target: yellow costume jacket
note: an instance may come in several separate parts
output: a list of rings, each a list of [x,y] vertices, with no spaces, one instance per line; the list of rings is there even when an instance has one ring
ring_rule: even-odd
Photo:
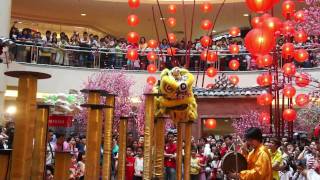
[[[271,158],[270,154],[268,150],[265,146],[261,145],[260,146],[250,152],[246,158],[248,163],[248,170],[241,171],[240,174],[240,179],[243,180],[272,180],[272,171]]]

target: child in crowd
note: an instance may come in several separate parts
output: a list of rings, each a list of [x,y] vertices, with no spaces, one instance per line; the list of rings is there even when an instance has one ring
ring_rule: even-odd
[[[194,147],[191,151],[191,161],[190,168],[191,166],[190,171],[190,179],[193,180],[199,180],[199,176],[201,168],[200,163],[199,157],[198,159],[197,156],[197,151]]]
[[[126,180],[132,180],[134,176],[135,168],[134,170],[135,158],[133,156],[132,149],[131,147],[127,147],[126,152],[126,168],[125,172],[126,170],[125,176],[126,174]]]
[[[134,168],[134,180],[142,180],[143,178],[143,149],[142,147],[138,147],[137,152],[137,156],[135,157]]]

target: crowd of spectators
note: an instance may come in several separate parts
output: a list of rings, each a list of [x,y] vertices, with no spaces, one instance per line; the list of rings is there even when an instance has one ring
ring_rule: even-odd
[[[300,134],[296,134],[292,140],[285,138],[279,139],[271,137],[264,137],[264,145],[269,148],[270,153],[272,160],[273,180],[315,180],[320,178],[320,144],[318,139],[312,139]],[[199,139],[192,138],[191,145],[192,146],[191,153],[190,180],[224,180],[227,175],[221,170],[222,159],[228,152],[241,151],[243,147],[238,138],[234,135],[216,136],[212,135],[208,135]],[[70,180],[84,179],[86,159],[86,139],[85,135],[71,134],[67,136],[63,133],[55,132],[49,129],[47,139],[46,166],[46,179],[53,179],[54,172],[60,170],[54,169],[55,151],[69,151],[71,155],[69,172],[70,176]],[[130,131],[127,135],[126,162],[126,167],[125,172],[126,180],[138,180],[143,178],[143,151],[144,139],[143,135],[136,137]],[[165,180],[174,180],[176,175],[177,135],[170,130],[165,136],[166,143],[164,149],[164,170]],[[114,134],[112,140],[112,159],[111,164],[113,180],[117,179],[118,154],[119,150],[118,139],[119,134]],[[1,127],[0,140],[0,149],[12,149],[13,127],[7,128]],[[101,155],[104,153],[101,147]],[[185,155],[183,150],[182,155]]]
[[[19,44],[24,46],[19,46],[12,50],[16,60],[41,64],[49,64],[69,66],[91,67],[98,68],[110,68],[134,70],[146,70],[149,63],[147,59],[147,52],[152,50],[147,45],[147,38],[141,37],[138,44],[128,43],[125,38],[116,38],[110,35],[103,37],[85,32],[81,34],[74,32],[70,37],[62,31],[59,35],[55,32],[47,31],[44,36],[39,32],[35,32],[30,29],[26,28],[20,32],[14,25],[10,33],[10,38]],[[203,70],[209,65],[200,60],[200,53],[203,49],[199,38],[188,42],[182,40],[169,44],[168,39],[163,39],[156,50],[158,53],[158,59],[155,64],[159,70],[176,66],[183,66],[191,70]],[[255,62],[255,58],[251,58],[250,54],[246,53],[242,37],[231,38],[233,37],[224,36],[218,39],[214,39],[213,43],[210,49],[219,51],[219,61],[213,65],[221,71],[225,71],[230,70],[228,66],[229,61],[233,59],[238,59],[240,63],[239,71],[255,70],[258,69]],[[311,36],[305,45],[310,48],[309,55],[309,60],[301,64],[296,64],[301,67],[308,68],[319,66],[320,57],[320,53],[319,49],[311,51],[315,46],[319,44],[319,36]],[[139,57],[134,61],[127,60],[126,55],[126,51],[131,48],[135,48],[139,50]],[[231,55],[228,51],[229,44],[238,44],[241,53],[238,55]],[[167,50],[170,46],[178,50],[175,56],[167,56]],[[279,38],[277,43],[280,47],[283,43],[283,39]],[[185,57],[186,52],[191,54]],[[24,45],[30,45],[27,47]]]

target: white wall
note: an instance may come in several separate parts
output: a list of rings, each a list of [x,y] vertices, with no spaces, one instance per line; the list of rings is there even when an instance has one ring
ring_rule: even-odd
[[[6,71],[22,70],[25,71],[35,71],[47,73],[52,76],[50,79],[40,80],[38,84],[38,92],[47,93],[59,93],[68,92],[69,89],[74,89],[78,90],[82,89],[84,81],[92,74],[101,70],[97,69],[77,68],[55,66],[39,65],[12,63],[9,65],[9,69],[6,68],[6,65],[0,63],[0,91],[5,89],[6,85],[17,86],[17,79],[15,78],[8,77],[2,74]],[[126,74],[136,83],[131,90],[133,96],[137,96],[141,95],[146,84],[146,80],[149,75],[151,75],[146,72],[132,71],[126,71]],[[256,77],[262,72],[256,71],[251,72],[227,72],[227,74],[236,74],[240,77],[239,87],[247,87],[256,86]],[[303,71],[310,73],[314,78],[320,79],[320,67],[315,69],[307,69]],[[205,86],[209,83],[213,83],[213,79],[205,77]],[[202,72],[199,78],[198,86],[201,86],[202,78]],[[159,79],[159,73],[154,75]],[[299,89],[300,92],[303,89]]]

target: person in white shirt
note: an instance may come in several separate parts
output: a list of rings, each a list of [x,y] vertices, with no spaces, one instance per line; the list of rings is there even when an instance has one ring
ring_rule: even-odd
[[[143,178],[143,149],[142,147],[138,147],[137,152],[137,156],[135,157],[134,170],[134,180],[142,180]]]

